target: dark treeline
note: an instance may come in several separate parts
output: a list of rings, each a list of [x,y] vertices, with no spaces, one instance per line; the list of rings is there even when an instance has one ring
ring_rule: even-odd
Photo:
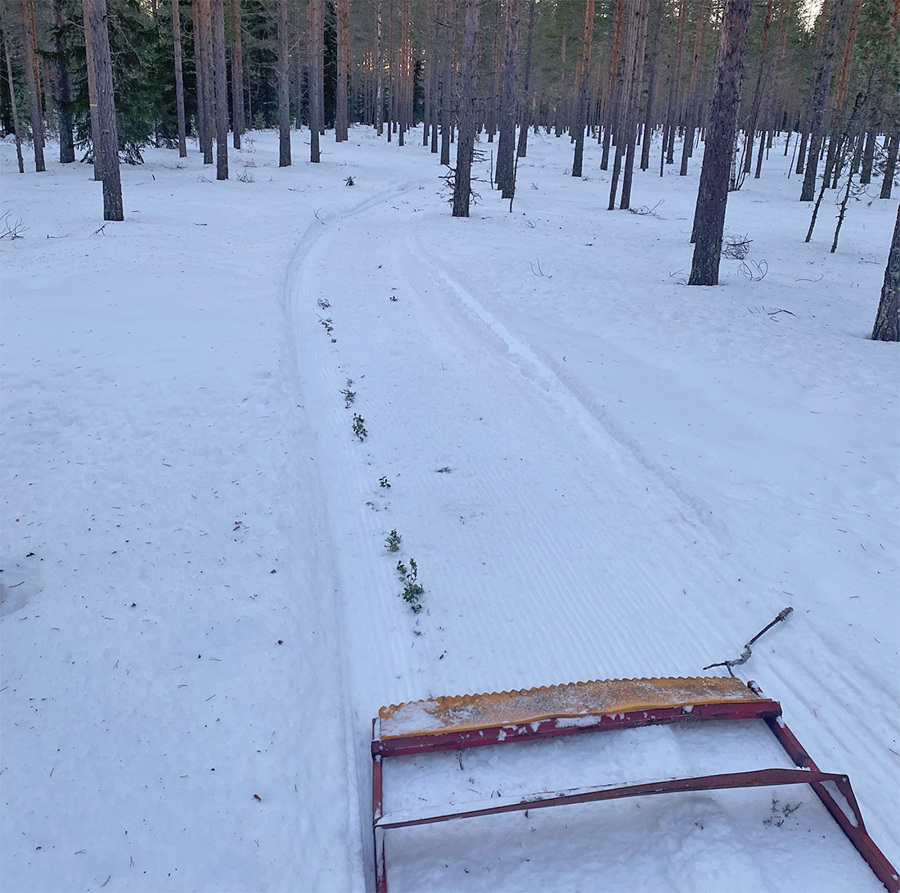
[[[451,142],[467,146],[449,175],[454,184],[469,183],[470,133],[496,157],[496,186],[511,201],[515,190],[515,156],[526,156],[529,130],[541,128],[572,143],[572,176],[582,176],[585,140],[597,141],[600,167],[610,173],[609,209],[629,209],[635,169],[662,175],[669,166],[686,176],[698,144],[714,138],[703,155],[729,183],[714,204],[724,216],[724,194],[763,174],[766,159],[777,143],[796,171],[798,200],[811,203],[810,239],[822,197],[828,189],[844,195],[840,220],[855,189],[880,182],[880,198],[890,198],[900,145],[900,0],[825,0],[817,10],[798,0],[759,0],[737,5],[731,0],[0,0],[5,73],[0,80],[0,129],[32,147],[35,171],[42,171],[45,132],[58,136],[59,161],[92,160],[100,180],[119,159],[104,159],[103,145],[117,143],[120,160],[139,164],[143,146],[171,146],[185,155],[189,136],[220,179],[228,178],[228,133],[237,149],[245,129],[279,128],[282,165],[290,164],[290,129],[311,126],[311,161],[318,161],[320,140],[330,128],[340,143],[354,124],[372,127],[401,146],[419,124],[425,144],[449,166]],[[107,48],[113,88],[105,88],[94,44]],[[467,216],[469,192],[454,199],[454,214]],[[692,242],[709,222],[698,212]]]

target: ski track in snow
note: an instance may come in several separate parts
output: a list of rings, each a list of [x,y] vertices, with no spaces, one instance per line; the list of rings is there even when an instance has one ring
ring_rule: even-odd
[[[319,449],[316,460],[323,478],[349,653],[354,654],[352,724],[355,729],[359,790],[369,790],[368,718],[380,704],[440,694],[499,689],[609,676],[697,674],[711,656],[735,656],[760,614],[723,597],[710,624],[710,598],[716,585],[747,573],[727,529],[697,495],[653,459],[579,381],[489,304],[490,286],[476,291],[443,268],[427,200],[404,216],[417,194],[409,187],[369,201],[317,231],[314,245],[304,248],[292,305],[293,323]],[[766,683],[795,708],[807,708],[823,677],[841,683],[845,698],[862,691],[849,670],[853,656],[824,631],[811,668],[773,661]],[[891,722],[878,712],[848,730],[833,722],[813,737],[813,754],[828,768],[828,750],[863,751],[873,773],[857,785],[874,797],[878,775],[895,771],[880,742],[890,736]],[[427,612],[414,620],[397,596],[396,561],[417,558]],[[366,212],[391,202],[398,215],[393,227]],[[394,528],[404,537],[401,552],[386,554],[384,538]],[[487,654],[494,673],[467,673],[474,656]],[[369,436],[361,443],[351,434],[351,417],[363,415]],[[424,503],[440,506],[440,525],[423,525]],[[381,307],[374,330],[359,326],[373,303]],[[458,440],[452,423],[463,406],[469,430]],[[369,846],[366,796],[360,809],[362,846]],[[358,397],[346,409],[339,391],[351,380]],[[542,640],[567,643],[547,660]],[[556,530],[572,531],[571,514],[577,514],[579,535],[560,538]],[[808,740],[805,716],[787,716]],[[458,653],[445,650],[446,640],[467,643]],[[378,488],[381,475],[388,475],[392,488]],[[643,480],[643,493],[622,485]],[[475,439],[476,450],[457,443]],[[566,457],[560,465],[543,457]]]
[[[242,242],[193,241],[218,262],[186,274],[181,256],[142,257],[140,235],[173,224],[151,181],[129,183],[130,200],[146,195],[145,215],[104,237],[87,237],[79,206],[60,213],[102,290],[78,309],[54,302],[69,269],[51,266],[56,242],[39,245],[35,275],[4,338],[11,375],[4,383],[4,420],[20,432],[5,442],[5,462],[18,471],[3,500],[24,522],[4,552],[5,570],[24,574],[20,588],[4,573],[4,710],[20,722],[4,726],[4,804],[7,879],[66,877],[88,886],[134,854],[128,889],[156,890],[181,857],[180,889],[288,889],[299,880],[322,893],[372,887],[370,721],[380,705],[421,698],[613,677],[701,674],[704,664],[738,656],[743,642],[790,602],[797,613],[754,646],[752,671],[824,771],[849,771],[873,837],[897,864],[896,629],[879,630],[864,611],[890,612],[864,601],[867,581],[895,579],[896,548],[877,549],[886,528],[844,495],[893,501],[890,446],[848,440],[847,463],[788,491],[766,477],[767,462],[803,463],[783,445],[816,443],[803,424],[825,439],[857,410],[854,396],[815,381],[816,365],[784,362],[797,331],[770,326],[764,307],[721,313],[730,286],[672,301],[665,274],[627,289],[630,270],[604,265],[602,314],[577,294],[543,306],[568,279],[550,276],[608,238],[625,257],[630,232],[640,229],[648,252],[678,233],[626,214],[578,218],[568,197],[591,189],[523,158],[519,183],[553,188],[553,209],[535,192],[534,221],[489,208],[467,221],[451,220],[426,159],[415,170],[374,144],[354,174],[367,195],[331,187],[343,164],[275,174],[251,187],[281,203],[289,182],[309,190],[276,207],[315,213],[295,245],[278,215],[256,221],[258,244],[280,246],[242,265]],[[781,888],[759,863],[759,847],[803,847],[797,874],[838,891],[850,857],[836,829],[805,810],[794,830],[762,828],[771,795],[760,791],[587,806],[391,834],[392,889],[501,889],[591,883],[598,869],[613,889],[634,889],[633,860],[654,858],[650,889],[721,891],[732,879],[758,890]],[[847,346],[804,316],[794,280],[772,286],[809,337],[831,351],[892,410],[897,396]],[[654,292],[679,344],[635,338],[623,321],[640,287]],[[182,182],[189,237],[213,207],[243,225],[239,201]],[[760,389],[784,414],[782,438],[761,439],[742,411],[742,388]],[[628,750],[640,778],[683,758],[688,729],[662,732],[652,757]],[[514,774],[520,756],[485,754],[465,760],[484,797]],[[542,251],[541,227],[592,241],[563,248],[529,276],[527,252]],[[396,565],[415,558],[425,591],[419,616],[403,603]],[[665,214],[691,206],[697,185],[672,178]],[[58,833],[45,805],[50,792],[73,805]],[[527,785],[552,785],[553,758],[524,772]],[[185,865],[184,832],[214,856]],[[829,591],[845,586],[861,613],[844,614]],[[827,550],[839,580],[817,578],[816,555]],[[721,456],[704,453],[703,427],[723,434]],[[114,791],[113,829],[92,801]],[[34,189],[71,188],[64,169]],[[678,324],[697,305],[710,327]],[[704,775],[709,755],[703,745],[690,770]],[[179,356],[184,340],[200,358],[193,368]],[[56,325],[41,326],[43,307],[57,307]],[[206,821],[182,830],[195,803]],[[392,529],[403,537],[397,553],[384,546]],[[97,841],[88,854],[71,857],[86,837]],[[653,399],[673,407],[655,420]],[[235,717],[254,727],[232,735]],[[406,793],[436,796],[439,784]],[[353,436],[356,413],[369,434]]]

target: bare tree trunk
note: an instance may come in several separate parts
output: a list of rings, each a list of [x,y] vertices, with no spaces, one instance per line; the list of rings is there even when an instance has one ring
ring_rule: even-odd
[[[228,180],[228,92],[226,68],[224,11],[224,0],[212,0],[213,36],[215,71],[217,180]]]
[[[45,172],[44,149],[44,128],[38,77],[33,10],[31,0],[20,0],[24,61],[35,164],[36,172]]]
[[[376,131],[379,136],[383,134],[384,116],[383,75],[384,69],[382,23],[382,0],[377,0],[376,13],[376,39],[375,58],[376,74],[375,97],[375,114],[374,118]]]
[[[213,133],[214,91],[212,81],[212,68],[211,29],[209,0],[194,0],[197,16],[195,35],[195,60],[197,71],[199,132],[204,164],[213,164]]]
[[[245,129],[244,87],[243,74],[242,29],[241,0],[231,0],[232,38],[231,53],[232,75],[232,106],[233,148],[241,149],[241,139]]]
[[[677,92],[677,86],[681,78],[682,57],[687,8],[687,0],[681,0],[679,8],[678,29],[674,55],[674,75],[670,74],[669,87],[660,161],[660,174],[662,178],[665,163],[674,164],[675,103]]]
[[[443,71],[441,89],[441,140],[440,163],[446,166],[450,165],[450,145],[453,126],[453,95],[452,88],[454,39],[455,33],[455,20],[451,13],[451,9],[455,9],[452,0],[444,0],[444,38],[442,42],[443,54]]]
[[[898,149],[900,149],[900,128],[889,135],[886,146],[886,158],[882,185],[880,193],[880,199],[890,199],[891,197],[894,176],[898,158]]]
[[[51,0],[51,10],[55,33],[55,57],[57,96],[60,164],[75,163],[75,150],[73,133],[71,84],[68,65],[68,46],[65,34],[66,15],[60,0]]]
[[[839,36],[842,31],[848,0],[834,0],[831,12],[825,48],[823,52],[821,72],[817,80],[812,109],[807,155],[800,201],[812,201],[815,194],[815,184],[824,130],[825,107],[830,89],[835,53]]]
[[[639,101],[643,77],[643,69],[645,53],[647,19],[649,10],[649,0],[642,0],[639,13],[637,44],[628,116],[625,126],[626,147],[621,198],[619,206],[621,210],[629,209],[633,177],[633,171],[636,148],[637,123],[639,110]]]
[[[458,134],[452,217],[469,217],[471,185],[471,169],[473,158],[476,129],[476,65],[476,40],[478,25],[478,0],[465,0],[465,24],[463,37],[462,58],[465,62],[461,72],[460,85]]]
[[[337,69],[335,127],[335,138],[337,142],[346,141],[348,137],[349,118],[348,113],[348,79],[350,55],[349,0],[337,0]]]
[[[179,0],[172,0],[172,19],[175,85],[179,157],[187,157],[186,136],[186,124],[184,92],[182,46]]]
[[[873,340],[900,342],[900,207],[898,212],[889,253],[880,300],[872,336]]]
[[[402,147],[405,143],[405,134],[409,125],[408,104],[407,96],[411,82],[411,56],[409,28],[408,0],[403,0],[401,10],[401,38],[400,42],[397,98],[398,144]]]
[[[583,161],[587,107],[587,87],[589,79],[591,59],[595,7],[594,0],[586,0],[582,39],[582,55],[576,74],[576,115],[574,125],[575,146],[572,173],[573,177],[581,178],[583,169]]]
[[[703,4],[698,4],[698,18],[696,31],[688,101],[685,119],[681,164],[679,172],[680,176],[686,176],[688,172],[688,161],[693,152],[694,134],[699,116],[700,96],[700,66],[703,50],[704,25],[706,24]]]
[[[518,72],[518,33],[521,14],[521,0],[509,0],[507,8],[506,34],[501,87],[499,125],[499,139],[497,153],[496,180],[497,186],[502,192],[502,199],[512,199],[515,191],[515,154]],[[588,0],[592,5],[594,0]]]
[[[614,161],[610,179],[610,189],[608,210],[614,210],[616,205],[616,197],[623,159],[629,140],[629,130],[631,119],[631,102],[633,94],[632,86],[635,75],[635,61],[639,32],[639,22],[642,0],[628,0],[626,8],[626,16],[623,61],[621,69],[621,80],[618,91],[619,95],[619,106],[616,116],[616,133]]]
[[[517,157],[524,158],[527,153],[527,143],[528,131],[532,118],[531,76],[536,0],[529,0],[529,18],[524,75],[524,82],[521,100],[520,126],[517,149]]]
[[[86,32],[90,31],[90,40],[92,48],[97,90],[97,106],[98,130],[94,134],[94,153],[100,155],[104,214],[104,221],[124,221],[123,203],[118,154],[118,135],[113,83],[113,75],[108,37],[106,0],[83,0],[84,23]]]
[[[309,0],[308,15],[308,77],[310,136],[310,162],[320,163],[320,132],[321,120],[320,115],[323,108],[322,87],[319,64],[322,54],[324,15],[323,0]]]
[[[5,29],[3,32],[3,43],[6,60],[6,66],[12,113],[19,174],[24,174],[25,170],[22,150],[21,129],[15,98],[15,87],[14,83],[7,37]]]
[[[772,18],[773,0],[767,0],[766,12],[763,27],[757,77],[748,120],[745,130],[745,143],[742,168],[744,175],[748,175],[751,171],[753,156],[753,148],[757,123],[765,80],[766,56],[769,32]]]
[[[97,91],[96,70],[91,37],[91,33],[86,16],[84,19],[85,49],[90,114],[93,166],[95,183],[103,180],[101,154],[95,151],[97,136],[100,130]]]
[[[640,170],[648,170],[650,157],[651,137],[654,122],[653,118],[656,82],[658,71],[663,14],[665,5],[664,0],[656,0],[656,8],[652,26],[650,63],[646,102],[644,113],[643,133],[640,166]]]
[[[625,20],[626,0],[617,0],[615,24],[611,34],[610,65],[603,122],[602,151],[600,166],[601,170],[607,170],[612,131],[614,127],[618,127],[618,119],[621,91],[619,87],[620,71],[622,60],[621,42]]]
[[[276,0],[277,38],[277,72],[279,139],[279,167],[291,166],[291,135],[290,94],[289,39],[288,0]]]
[[[746,45],[752,0],[726,0],[719,42],[715,88],[706,139],[694,223],[694,249],[689,285],[717,285],[732,157],[744,51]]]

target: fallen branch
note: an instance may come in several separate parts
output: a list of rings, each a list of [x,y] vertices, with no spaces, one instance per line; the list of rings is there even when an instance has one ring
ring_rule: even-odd
[[[733,676],[732,668],[743,664],[747,662],[751,656],[751,646],[769,630],[779,622],[783,621],[793,612],[793,608],[789,606],[784,609],[766,626],[747,642],[739,659],[714,663],[702,668],[708,670],[714,667],[723,666],[727,668],[730,675]]]

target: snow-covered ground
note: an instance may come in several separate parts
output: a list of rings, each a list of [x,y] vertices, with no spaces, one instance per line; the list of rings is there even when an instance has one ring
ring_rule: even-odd
[[[877,200],[878,185],[851,206],[835,255],[831,195],[811,244],[803,244],[810,211],[778,145],[762,175],[729,197],[727,232],[753,239],[747,261],[724,260],[719,288],[686,287],[699,156],[689,175],[637,173],[633,203],[654,213],[607,212],[609,181],[591,144],[582,181],[567,176],[573,150],[567,140],[531,136],[512,211],[484,182],[471,219],[451,219],[438,163],[414,136],[403,149],[357,127],[344,145],[325,140],[322,164],[308,164],[307,133],[294,134],[294,166],[277,168],[277,133],[253,133],[232,157],[232,180],[218,183],[199,155],[148,149],[144,166],[122,168],[126,222],[102,227],[100,188],[83,164],[18,176],[11,142],[0,145],[1,211],[24,237],[2,239],[2,535],[0,885],[4,891],[345,891],[371,889],[369,722],[383,703],[610,677],[700,675],[707,664],[739,657],[745,642],[789,604],[795,612],[758,642],[740,677],[757,679],[823,770],[849,773],[871,834],[895,865],[900,863],[900,678],[898,345],[869,342],[897,203]],[[388,848],[392,890],[787,890],[882,889],[806,788],[661,796],[391,832]],[[708,773],[755,759],[754,731],[669,727],[559,741],[515,754],[479,752],[462,763],[396,766],[387,796],[433,799],[462,784],[479,800],[496,792]],[[397,563],[417,563],[423,610],[417,616],[401,598]]]

